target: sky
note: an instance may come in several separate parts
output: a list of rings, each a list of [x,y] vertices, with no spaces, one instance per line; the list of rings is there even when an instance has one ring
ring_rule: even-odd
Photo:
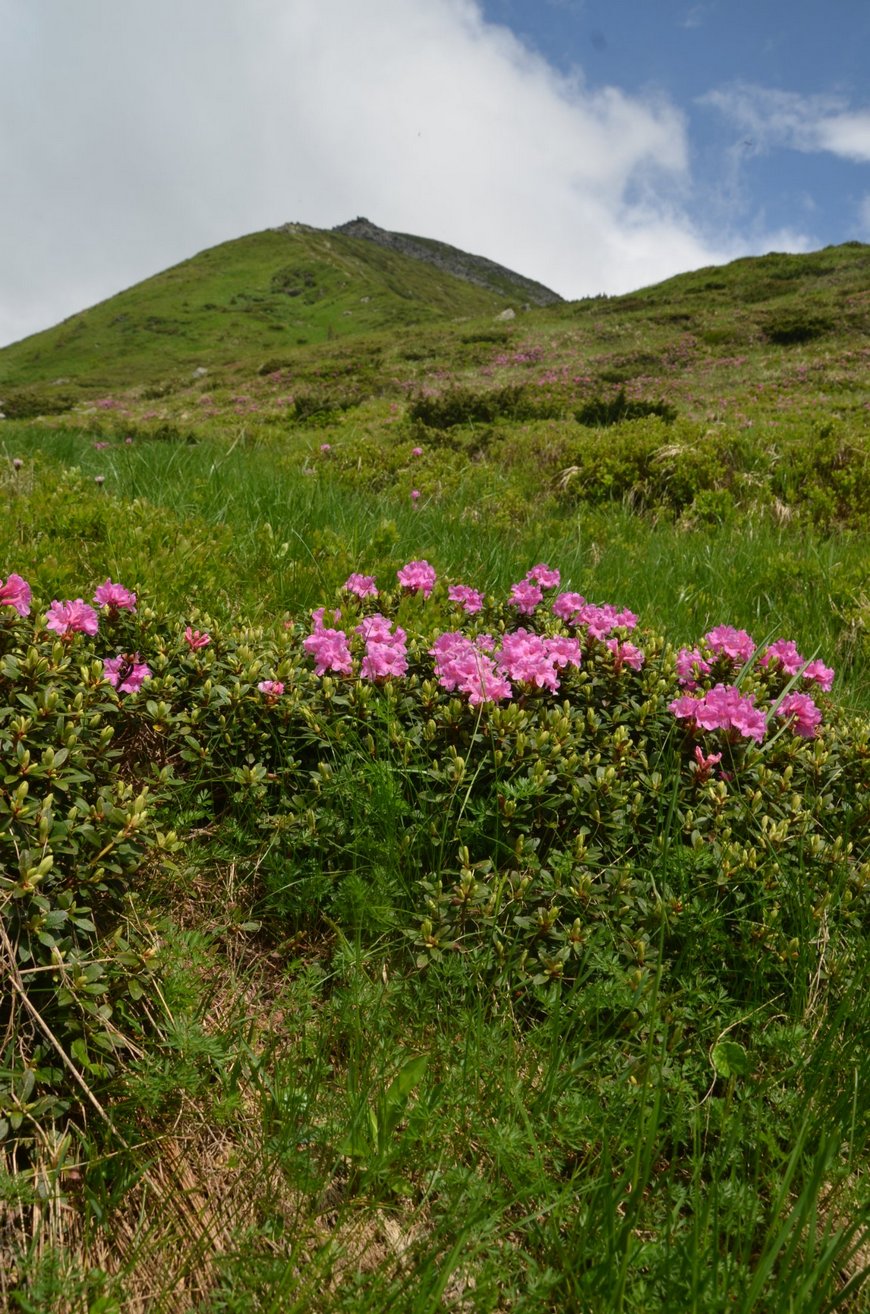
[[[870,0],[335,0],[0,0],[0,346],[40,330],[212,245],[293,220],[326,229],[361,215],[386,228],[440,239],[537,279],[568,298],[633,290],[687,270],[769,250],[800,251],[870,236]]]

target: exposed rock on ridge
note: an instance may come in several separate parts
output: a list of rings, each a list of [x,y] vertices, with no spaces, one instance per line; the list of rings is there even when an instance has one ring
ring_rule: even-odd
[[[467,253],[442,242],[384,230],[365,218],[360,217],[333,228],[336,233],[373,242],[412,258],[428,263],[449,274],[504,296],[513,296],[525,303],[536,306],[547,306],[561,302],[564,298],[543,285],[516,273],[488,259]]]

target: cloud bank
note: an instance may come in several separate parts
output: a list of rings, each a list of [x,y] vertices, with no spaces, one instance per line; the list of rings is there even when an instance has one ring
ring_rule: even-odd
[[[707,93],[699,102],[714,107],[733,123],[739,132],[749,134],[754,149],[759,152],[782,147],[807,153],[828,152],[855,163],[870,163],[870,109],[851,110],[843,98],[825,95],[803,96],[796,93],[740,83]]]
[[[691,184],[686,120],[668,98],[586,86],[581,73],[566,78],[502,27],[485,22],[475,0],[217,0],[39,0],[0,0],[0,15],[7,53],[0,91],[0,169],[4,198],[0,214],[0,345],[37,330],[211,245],[292,219],[325,228],[362,214],[384,227],[438,238],[508,265],[570,297],[630,290],[686,269],[730,259],[747,246],[708,239],[689,219]],[[843,150],[865,149],[862,116],[834,115],[824,122]]]

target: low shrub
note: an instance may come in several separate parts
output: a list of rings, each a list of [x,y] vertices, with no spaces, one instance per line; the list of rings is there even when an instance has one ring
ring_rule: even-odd
[[[0,737],[5,765],[0,795],[0,950],[4,987],[0,1009],[0,1136],[30,1133],[32,1123],[50,1121],[88,1103],[87,1092],[100,1091],[116,1069],[128,1042],[124,1025],[150,991],[154,947],[145,921],[132,916],[136,878],[149,854],[161,846],[172,847],[174,837],[158,833],[153,810],[164,793],[165,777],[152,771],[152,748],[135,729],[135,695],[116,694],[85,635],[52,633],[43,622],[30,620],[8,604],[0,607]],[[128,645],[124,624],[103,623],[110,653]]]
[[[673,422],[677,415],[676,407],[662,400],[652,402],[627,398],[623,388],[616,395],[608,398],[597,397],[588,401],[575,412],[575,418],[579,424],[594,428],[609,427],[623,422],[655,416],[667,423]]]
[[[419,970],[451,958],[518,999],[562,982],[624,981],[638,988],[660,973],[667,991],[686,987],[697,955],[721,963],[721,986],[733,1001],[778,994],[784,1008],[801,1007],[820,970],[834,989],[846,990],[861,946],[870,874],[870,723],[841,714],[827,696],[834,672],[781,639],[759,650],[746,633],[722,625],[678,653],[656,634],[637,631],[633,613],[558,590],[560,573],[541,563],[501,599],[440,580],[422,560],[404,566],[392,588],[352,573],[331,610],[317,609],[309,625],[217,627],[205,615],[188,622],[130,603],[131,594],[109,581],[95,595],[101,616],[81,602],[52,604],[41,620],[29,621],[29,587],[15,575],[0,585],[0,732],[8,767],[0,795],[2,945],[11,991],[4,1002],[3,1131],[20,1132],[30,1118],[61,1116],[110,1074],[125,1040],[122,1027],[148,989],[153,960],[145,921],[128,919],[134,879],[149,858],[175,846],[174,834],[156,831],[147,785],[172,791],[179,825],[222,822],[252,903],[290,932],[306,935],[338,923],[347,935],[399,937]]]
[[[477,423],[493,423],[500,419],[516,420],[542,418],[561,413],[561,409],[544,395],[536,396],[523,385],[508,385],[484,391],[453,387],[438,395],[419,395],[409,404],[408,415],[411,420],[420,422],[431,429],[448,429],[456,426]]]

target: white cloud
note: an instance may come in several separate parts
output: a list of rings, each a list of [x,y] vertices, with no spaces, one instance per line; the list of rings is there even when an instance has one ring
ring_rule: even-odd
[[[850,110],[843,97],[827,95],[804,96],[797,93],[740,83],[713,91],[700,98],[700,103],[714,107],[733,123],[739,133],[746,134],[756,154],[778,146],[811,153],[826,151],[856,162],[870,162],[870,109]]]
[[[45,326],[208,246],[291,219],[326,228],[362,213],[385,227],[436,237],[511,266],[569,296],[624,291],[697,265],[720,262],[748,249],[745,243],[708,242],[685,214],[689,187],[687,129],[681,112],[664,96],[632,96],[615,87],[592,90],[577,76],[563,76],[501,26],[485,23],[477,0],[186,0],[40,0],[39,6],[0,0],[5,52],[0,98],[0,184],[0,344]]]

